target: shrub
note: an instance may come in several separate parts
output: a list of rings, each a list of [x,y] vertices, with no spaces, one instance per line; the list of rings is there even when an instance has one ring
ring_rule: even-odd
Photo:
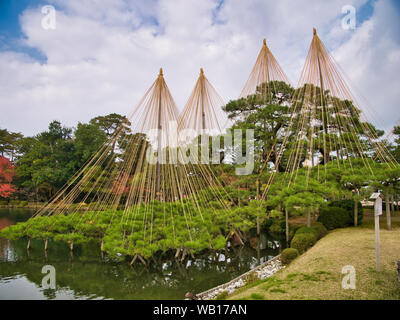
[[[220,293],[215,297],[215,300],[226,300],[227,296],[228,298],[228,292],[226,291],[224,291]]]
[[[317,239],[316,235],[314,233],[310,232],[311,233],[305,233],[295,234],[291,242],[291,248],[297,249],[300,254],[304,253],[305,251],[311,247],[316,243]]]
[[[23,200],[21,201],[20,201],[18,206],[20,207],[24,207],[29,203],[27,201]]]
[[[10,200],[10,202],[9,203],[13,206],[18,206],[19,204],[19,200]]]
[[[318,239],[319,235],[319,231],[315,228],[303,226],[298,229],[297,230],[295,234],[314,234],[317,239]]]
[[[328,232],[327,228],[320,222],[315,222],[311,227],[312,229],[317,230],[317,238],[318,240],[325,236]]]
[[[264,295],[256,293],[252,293],[250,296],[251,298],[256,300],[260,300],[264,299]]]
[[[350,217],[348,213],[345,209],[337,207],[328,207],[320,210],[318,220],[318,222],[320,222],[329,230],[333,230],[331,229],[346,227],[352,224],[351,218]]]
[[[354,200],[333,200],[335,201],[331,201],[328,205],[330,207],[337,207],[345,209],[348,213],[349,216],[351,220],[351,224],[349,225],[354,225],[354,208],[355,204]],[[363,215],[363,208],[361,202],[358,202],[358,217],[357,217],[359,226],[361,223],[362,225]]]
[[[0,206],[8,206],[8,201],[4,200],[1,200],[0,202]]]
[[[292,261],[298,256],[299,256],[299,251],[295,248],[287,248],[283,250],[281,254],[281,262],[284,264],[288,264]]]

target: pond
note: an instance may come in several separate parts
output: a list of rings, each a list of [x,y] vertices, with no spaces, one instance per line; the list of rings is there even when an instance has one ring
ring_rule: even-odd
[[[76,246],[72,255],[65,243],[50,242],[48,252],[44,251],[43,241],[32,241],[32,249],[26,250],[27,241],[23,239],[15,241],[0,239],[0,299],[147,299],[183,299],[186,292],[198,293],[227,282],[261,263],[279,254],[284,245],[283,241],[266,234],[261,234],[258,244],[253,248],[249,246],[232,248],[224,254],[210,253],[188,259],[182,264],[174,260],[165,262],[161,265],[151,265],[146,267],[138,263],[131,267],[128,262],[119,262],[113,261],[101,255],[98,244],[86,244],[82,246]],[[0,229],[20,221],[25,221],[32,215],[32,211],[21,209],[0,209]],[[43,289],[41,285],[44,275],[41,268],[46,265],[54,266],[56,273],[56,289]]]

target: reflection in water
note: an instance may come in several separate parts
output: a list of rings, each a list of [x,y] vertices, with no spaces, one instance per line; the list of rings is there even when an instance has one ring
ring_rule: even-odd
[[[9,241],[4,239],[0,239],[0,299],[183,299],[186,292],[200,292],[228,281],[278,254],[280,249],[280,242],[263,234],[256,242],[255,248],[247,247],[233,247],[223,253],[210,253],[188,259],[182,264],[172,260],[151,264],[148,268],[138,263],[131,267],[127,262],[113,261],[100,254],[98,243],[91,243],[75,247],[72,256],[65,243],[49,242],[48,253],[44,252],[42,241],[32,241],[32,250],[26,251],[26,240]],[[42,267],[47,264],[53,265],[56,270],[56,290],[43,290],[40,285],[44,274],[41,273]],[[0,209],[0,221],[11,224],[29,218],[30,212],[18,212]]]

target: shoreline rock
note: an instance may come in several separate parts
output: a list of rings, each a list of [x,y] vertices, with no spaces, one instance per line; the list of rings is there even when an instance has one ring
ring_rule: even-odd
[[[226,283],[210,289],[195,295],[201,300],[209,300],[213,299],[221,293],[225,291],[231,294],[241,287],[245,286],[245,279],[251,274],[255,273],[259,279],[263,279],[267,278],[271,276],[284,267],[280,260],[280,255],[275,257],[254,268],[234,279]]]

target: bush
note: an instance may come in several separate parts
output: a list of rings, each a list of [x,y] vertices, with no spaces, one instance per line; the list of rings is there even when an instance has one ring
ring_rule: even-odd
[[[9,204],[10,202],[10,205],[14,206],[18,206],[19,204],[19,200],[10,200]]]
[[[317,238],[318,240],[325,236],[328,232],[327,228],[320,222],[316,222],[310,227],[313,229],[317,231]]]
[[[18,206],[20,207],[24,207],[27,206],[28,202],[29,201],[26,201],[22,200],[24,201],[20,201]]]
[[[345,209],[338,207],[328,207],[320,210],[318,219],[317,221],[322,223],[328,230],[331,230],[337,228],[341,228],[349,226],[353,223],[348,213]]]
[[[311,247],[316,243],[317,239],[316,235],[312,232],[308,232],[310,233],[302,233],[298,234],[296,233],[291,242],[291,248],[297,249],[300,254],[304,253],[305,251]]]
[[[332,201],[327,205],[330,207],[337,207],[345,209],[348,213],[349,216],[351,220],[351,224],[349,225],[354,225],[354,208],[355,204],[354,200],[334,200],[336,201]],[[363,216],[363,208],[361,202],[358,202],[358,225],[362,224]]]
[[[281,254],[281,261],[282,263],[287,265],[288,264],[292,261],[297,257],[299,256],[299,252],[297,249],[293,248],[287,248],[283,250]]]
[[[224,291],[222,292],[215,297],[215,300],[226,300],[227,296],[228,298],[228,292],[226,291]]]
[[[297,230],[295,234],[314,234],[317,239],[318,239],[319,235],[319,231],[315,228],[303,226],[298,229]]]
[[[260,300],[264,299],[265,296],[263,294],[253,293],[250,295],[251,298],[256,300]]]
[[[0,202],[0,206],[8,206],[8,201],[4,200],[1,200]]]

